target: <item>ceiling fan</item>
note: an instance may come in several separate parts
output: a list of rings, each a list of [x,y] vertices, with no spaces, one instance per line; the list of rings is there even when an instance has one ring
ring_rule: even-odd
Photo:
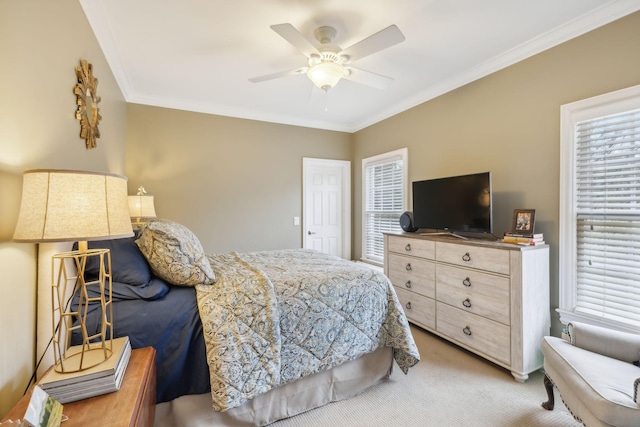
[[[353,67],[351,63],[355,61],[404,41],[405,37],[396,25],[392,25],[366,38],[343,50],[332,43],[337,33],[336,28],[329,26],[321,26],[314,31],[314,35],[319,43],[317,47],[294,27],[289,22],[270,26],[273,30],[301,52],[308,58],[306,66],[286,71],[250,78],[249,81],[256,83],[291,75],[304,74],[319,88],[326,92],[337,84],[342,78],[379,89],[386,89],[393,82],[393,78]]]

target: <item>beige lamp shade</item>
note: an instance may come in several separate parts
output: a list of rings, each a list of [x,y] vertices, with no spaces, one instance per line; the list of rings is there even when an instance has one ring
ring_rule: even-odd
[[[127,198],[127,178],[121,175],[80,171],[60,170],[28,170],[23,175],[23,192],[19,216],[13,239],[17,242],[46,242],[102,240],[134,236],[130,220]]]
[[[150,195],[128,195],[129,211],[129,216],[132,218],[156,218],[156,215],[154,203],[154,196]]]

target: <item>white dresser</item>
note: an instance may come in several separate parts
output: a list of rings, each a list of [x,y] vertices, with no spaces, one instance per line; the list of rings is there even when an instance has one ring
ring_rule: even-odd
[[[391,280],[410,322],[423,328],[510,370],[516,381],[524,382],[530,373],[542,367],[543,359],[540,347],[543,336],[550,334],[549,257],[549,246],[522,246],[477,240],[464,240],[449,236],[431,236],[412,233],[394,234],[385,234],[385,273]]]

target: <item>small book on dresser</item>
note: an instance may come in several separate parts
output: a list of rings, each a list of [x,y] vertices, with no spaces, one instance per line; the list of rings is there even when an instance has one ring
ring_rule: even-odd
[[[131,353],[131,347],[128,337],[112,339],[113,352],[111,357],[102,363],[89,369],[73,373],[60,373],[51,368],[37,384],[54,399],[63,404],[119,390]],[[79,351],[76,346],[67,349],[67,354]],[[93,353],[89,352],[84,357],[91,357]]]
[[[542,233],[530,234],[522,234],[510,232],[505,232],[503,237],[502,242],[523,245],[545,245],[544,237]]]

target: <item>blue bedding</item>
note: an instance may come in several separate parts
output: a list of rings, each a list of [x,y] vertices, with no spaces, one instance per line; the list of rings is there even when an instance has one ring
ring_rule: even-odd
[[[183,395],[206,393],[210,391],[209,375],[202,326],[198,310],[194,288],[173,286],[145,271],[147,262],[137,256],[138,251],[133,238],[108,241],[89,242],[89,248],[107,247],[111,249],[113,280],[112,286],[114,338],[128,335],[133,349],[152,346],[156,351],[157,403],[166,402]],[[90,335],[96,333],[99,325],[100,315],[99,305],[91,306],[87,320]],[[80,343],[80,337],[77,333],[72,339],[72,345]],[[95,290],[90,285],[89,290],[90,296],[95,296]],[[124,283],[116,280],[129,280],[135,283]],[[88,268],[86,275],[91,280],[91,272]],[[72,304],[77,305],[77,297]]]
[[[114,327],[114,336],[129,336],[133,348],[154,347],[156,351],[157,403],[171,400],[182,395],[205,393],[210,391],[209,375],[202,326],[199,315],[194,288],[170,286],[169,292],[163,297],[150,301],[140,299],[116,301],[113,305]]]

